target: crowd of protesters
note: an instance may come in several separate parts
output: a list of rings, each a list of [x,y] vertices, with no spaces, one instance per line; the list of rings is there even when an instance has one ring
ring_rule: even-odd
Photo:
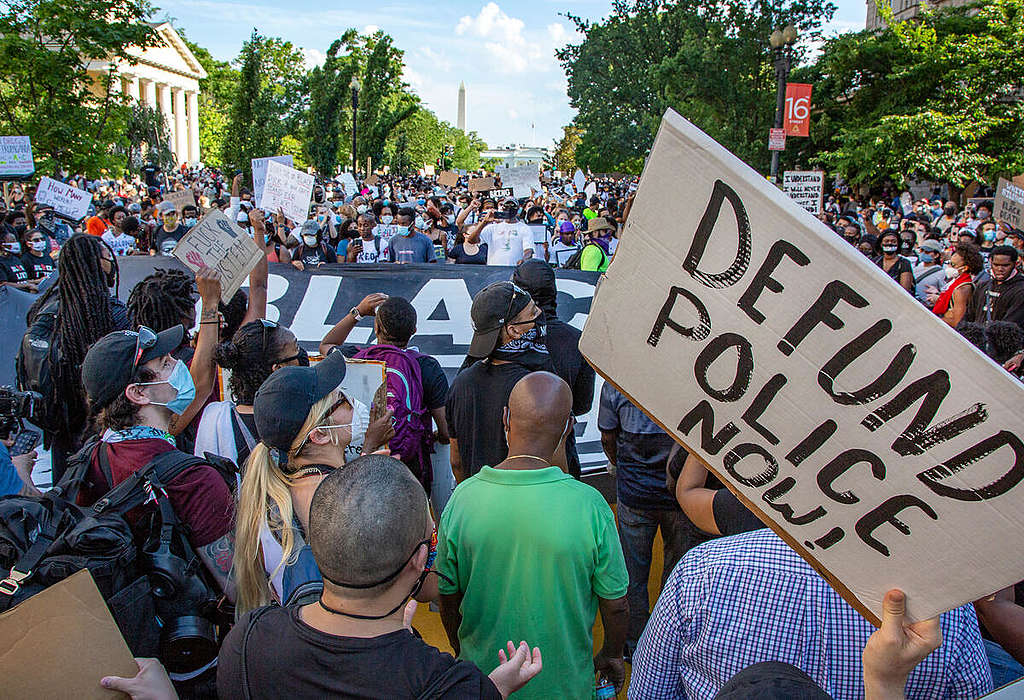
[[[2,221],[4,284],[37,296],[28,317],[30,332],[49,317],[52,329],[44,444],[50,451],[53,484],[73,489],[79,505],[92,505],[154,464],[195,455],[148,499],[125,516],[139,545],[150,541],[156,512],[181,524],[179,547],[195,554],[188,580],[217,601],[184,617],[209,620],[214,648],[169,659],[140,658],[135,678],[105,677],[101,685],[138,697],[485,697],[588,698],[627,687],[630,698],[974,698],[1024,674],[1024,614],[1014,587],[923,622],[906,620],[906,593],[889,591],[877,631],[687,452],[609,384],[595,397],[595,376],[578,351],[579,331],[558,319],[554,267],[601,271],[608,267],[632,207],[635,180],[597,177],[587,193],[558,179],[520,199],[470,192],[466,178],[446,189],[429,177],[380,178],[349,193],[340,180],[318,180],[305,222],[261,210],[244,183],[207,168],[164,175],[154,167],[133,179],[70,182],[94,194],[91,216],[72,223],[33,201],[31,188],[14,187]],[[1010,371],[1019,370],[1024,352],[1024,291],[1020,257],[1024,233],[991,220],[992,203],[868,201],[829,197],[820,218],[923,304]],[[435,359],[409,346],[419,320],[411,302],[384,289],[361,300],[326,333],[312,359],[288,328],[266,318],[269,262],[308,270],[338,262],[508,265],[508,281],[490,284],[472,299],[472,344],[451,383]],[[247,288],[224,302],[218,273],[158,269],[117,300],[120,255],[165,255],[213,207],[224,211],[266,251]],[[598,399],[600,438],[615,480],[616,508],[581,478],[574,421]],[[33,500],[35,450],[8,456],[19,435],[12,430],[0,447],[0,495]],[[386,361],[387,385],[369,402],[342,387],[350,357]],[[414,628],[416,604],[435,604],[455,657],[426,644]],[[662,588],[652,612],[647,588],[657,531],[663,540]],[[361,347],[345,341],[363,318],[373,318],[373,343]],[[164,197],[183,188],[196,202],[179,208]],[[604,640],[595,655],[594,622],[599,617]],[[167,633],[167,600],[156,610]],[[125,632],[136,654],[150,650]]]

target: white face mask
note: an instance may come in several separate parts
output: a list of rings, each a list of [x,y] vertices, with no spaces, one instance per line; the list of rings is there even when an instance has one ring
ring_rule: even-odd
[[[19,242],[12,242],[10,243],[4,243],[3,248],[6,252],[10,254],[17,255],[21,253],[21,246]]]
[[[303,235],[302,238],[305,245],[309,247],[313,247],[317,245],[317,237],[314,235]]]
[[[385,225],[387,225],[391,224],[394,218],[392,215],[382,215],[381,218],[381,223]]]
[[[307,435],[307,440],[316,431],[323,431],[348,429],[350,439],[344,449],[344,459],[346,463],[351,459],[359,456],[365,441],[365,436],[369,423],[369,407],[357,399],[349,399],[352,410],[350,424],[335,424],[319,426],[310,431]],[[336,439],[332,433],[332,444],[341,445],[344,433]]]
[[[33,251],[40,252],[44,252],[47,248],[47,244],[45,240],[40,240],[31,242],[31,247]]]
[[[363,204],[361,204],[357,206],[357,213],[361,214],[365,213],[368,209],[367,205]]]
[[[945,274],[948,279],[954,279],[960,276],[960,271],[956,268],[951,265],[947,264],[944,266]]]

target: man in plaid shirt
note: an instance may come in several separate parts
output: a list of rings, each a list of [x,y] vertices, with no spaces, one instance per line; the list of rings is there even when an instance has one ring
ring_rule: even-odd
[[[801,557],[768,528],[707,542],[687,553],[668,579],[634,655],[629,699],[712,698],[731,677],[750,665],[765,661],[782,661],[800,668],[836,700],[864,698],[862,651],[874,628],[839,596]],[[910,673],[905,696],[910,699],[976,698],[992,689],[992,679],[973,607],[968,604],[940,616],[943,643]]]

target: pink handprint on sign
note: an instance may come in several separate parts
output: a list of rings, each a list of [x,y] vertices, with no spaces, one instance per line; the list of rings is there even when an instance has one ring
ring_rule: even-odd
[[[200,268],[205,268],[207,266],[201,255],[195,250],[187,252],[186,257],[187,261],[195,265]]]

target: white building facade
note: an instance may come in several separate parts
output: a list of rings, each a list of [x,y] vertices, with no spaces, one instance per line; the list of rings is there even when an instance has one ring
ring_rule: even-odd
[[[519,146],[511,146],[483,150],[480,154],[481,163],[494,158],[500,159],[502,167],[512,167],[524,165],[535,165],[541,168],[548,155],[547,149],[537,147]]]
[[[155,45],[144,48],[132,47],[128,51],[132,58],[125,61],[113,61],[113,68],[120,78],[113,80],[111,92],[122,92],[137,101],[159,110],[164,115],[170,136],[170,149],[175,155],[177,164],[199,162],[201,158],[199,140],[199,119],[198,110],[199,80],[207,77],[207,73],[170,23],[152,23],[159,40]],[[99,75],[106,74],[112,67],[111,61],[94,61],[89,64],[89,71]]]

